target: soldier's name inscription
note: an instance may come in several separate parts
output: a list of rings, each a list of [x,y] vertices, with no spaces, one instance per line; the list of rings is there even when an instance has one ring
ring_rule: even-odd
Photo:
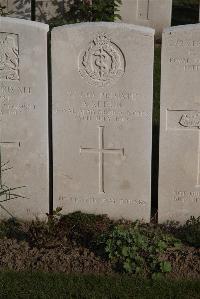
[[[72,90],[66,92],[66,99],[64,107],[57,104],[53,106],[53,113],[66,113],[75,119],[86,121],[94,121],[92,120],[110,122],[130,121],[139,118],[144,117],[148,117],[150,114],[142,110],[139,105],[140,100],[143,100],[144,96],[138,93],[138,92],[122,90],[117,92],[108,92],[86,91],[81,91],[79,92]],[[76,100],[80,98],[80,101]]]

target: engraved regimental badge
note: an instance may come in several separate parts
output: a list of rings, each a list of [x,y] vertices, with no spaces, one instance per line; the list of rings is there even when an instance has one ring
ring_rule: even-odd
[[[89,45],[87,50],[83,52],[79,55],[79,60],[78,64],[79,72],[82,78],[86,79],[89,84],[98,87],[102,87],[107,86],[114,83],[124,74],[125,68],[125,61],[124,56],[122,52],[117,45],[112,42],[110,38],[104,33],[100,33]]]
[[[5,33],[0,32],[0,80],[10,80],[14,81],[15,80],[19,81],[19,48],[18,35],[10,33]]]
[[[186,113],[182,115],[180,120],[179,123],[181,126],[189,128],[195,128],[195,127],[199,129],[200,129],[200,113],[196,111],[192,111],[187,113]]]

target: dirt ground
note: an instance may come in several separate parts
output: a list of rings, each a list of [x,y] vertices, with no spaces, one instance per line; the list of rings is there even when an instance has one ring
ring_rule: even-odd
[[[112,265],[108,262],[95,255],[95,253],[86,248],[74,246],[62,243],[57,246],[56,244],[51,248],[41,248],[33,247],[26,241],[21,241],[14,239],[5,238],[0,240],[0,270],[35,271],[39,270],[47,272],[83,273],[108,274],[116,272],[112,269]],[[175,278],[185,278],[189,279],[200,278],[200,249],[196,249],[192,247],[185,247],[180,250],[172,251],[167,252],[164,258],[172,263],[172,272],[167,276]]]
[[[39,223],[7,224],[4,226],[0,225],[0,270],[31,271],[59,272],[70,273],[78,273],[113,274],[118,272],[113,268],[111,263],[106,260],[93,249],[92,244],[96,237],[96,235],[108,229],[111,222],[108,218],[101,218],[95,220],[95,224],[86,224],[81,221],[74,219],[59,223],[55,229],[50,227],[43,223]],[[200,248],[197,248],[183,244],[181,248],[177,249],[169,249],[163,254],[162,258],[170,262],[172,266],[172,272],[166,275],[173,278],[200,279]]]

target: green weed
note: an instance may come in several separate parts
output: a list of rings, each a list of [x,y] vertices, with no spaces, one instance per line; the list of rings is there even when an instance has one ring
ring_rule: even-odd
[[[131,226],[121,225],[117,225],[109,232],[101,236],[99,243],[104,250],[104,252],[108,259],[113,263],[114,267],[117,267],[121,272],[134,273],[141,273],[145,272],[150,273],[164,273],[171,272],[171,264],[167,261],[162,260],[161,255],[169,249],[172,248],[179,248],[181,245],[181,241],[170,235],[163,232],[159,229],[154,229],[148,228],[138,222],[134,222]]]

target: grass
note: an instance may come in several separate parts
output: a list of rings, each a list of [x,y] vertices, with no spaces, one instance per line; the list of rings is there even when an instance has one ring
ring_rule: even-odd
[[[200,281],[173,281],[165,279],[159,280],[147,280],[125,276],[105,276],[83,275],[48,274],[46,273],[28,273],[4,272],[0,272],[0,298],[15,298],[19,299],[22,298],[26,299],[35,298],[43,298],[48,299],[59,298],[98,299],[103,299],[112,298],[119,299],[132,298],[147,299],[158,298],[163,299],[167,298],[172,299],[200,298]]]

